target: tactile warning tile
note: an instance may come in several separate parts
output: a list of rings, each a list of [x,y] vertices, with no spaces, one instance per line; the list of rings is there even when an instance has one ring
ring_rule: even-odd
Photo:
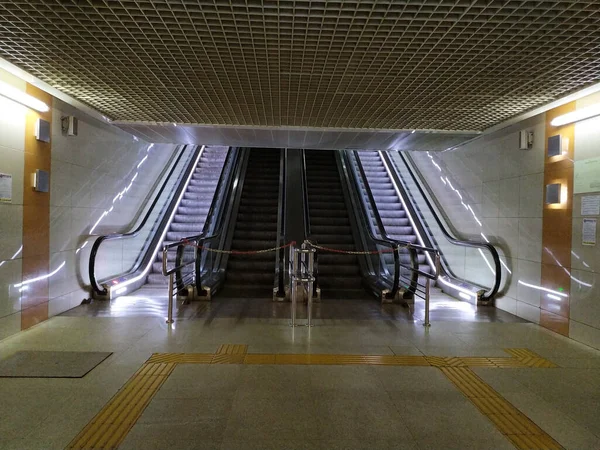
[[[155,394],[171,373],[176,365],[172,363],[146,363],[130,379],[123,387],[77,436],[73,440],[66,448],[71,449],[113,449],[119,445],[139,418]]]
[[[84,1],[14,0],[0,2],[0,55],[45,82],[99,110],[116,120],[227,125],[386,129],[481,130],[597,81],[600,64],[596,51],[600,35],[597,1],[583,0],[557,1],[371,0],[330,2],[305,0],[252,1],[210,0],[90,0]]]
[[[209,364],[212,362],[214,355],[212,354],[188,353],[155,353],[149,358],[148,363],[156,363],[161,362],[172,363]]]
[[[524,348],[513,348],[511,349],[505,349],[505,351],[513,356],[517,360],[522,364],[527,367],[542,368],[554,368],[558,367],[556,364],[542,357],[536,353],[528,349]]]
[[[241,354],[243,355],[247,353],[248,349],[248,345],[242,344],[224,344],[219,347],[216,353],[219,354],[225,354],[234,355]]]
[[[562,446],[530,419],[505,399],[496,391],[479,377],[470,369],[466,367],[441,367],[440,369],[453,384],[478,408],[480,412],[488,417],[500,432],[506,436],[518,449],[561,450]]]

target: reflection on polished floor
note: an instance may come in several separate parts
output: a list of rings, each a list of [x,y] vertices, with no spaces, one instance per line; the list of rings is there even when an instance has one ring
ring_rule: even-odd
[[[0,342],[0,360],[22,350],[114,352],[110,357],[81,379],[0,378],[0,449],[61,449],[67,447],[108,406],[115,404],[156,356],[176,361],[146,399],[148,404],[135,416],[114,416],[113,423],[133,417],[131,424],[122,423],[121,449],[490,449],[530,448],[518,429],[498,424],[493,410],[486,412],[469,393],[470,385],[461,387],[450,371],[466,374],[490,392],[495,401],[514,408],[503,416],[530,420],[541,433],[532,437],[549,439],[563,449],[600,449],[600,352],[492,308],[479,308],[439,296],[432,301],[431,328],[423,327],[421,301],[411,310],[398,305],[380,305],[376,300],[323,302],[315,308],[315,327],[289,327],[289,304],[247,299],[222,299],[179,307],[173,327],[166,325],[166,298],[145,290],[109,303],[96,302],[82,306]],[[549,363],[540,367],[515,358],[505,349],[527,349]],[[244,355],[218,355],[224,344],[243,344]],[[515,363],[504,366],[483,366],[480,361],[511,361]]]
[[[414,305],[406,306],[398,304],[382,304],[374,299],[368,297],[364,299],[329,299],[313,305],[313,319],[317,320],[388,320],[417,323],[424,321],[424,301],[418,298]],[[175,307],[174,317],[178,319],[203,319],[236,318],[241,320],[246,318],[261,319],[289,319],[291,311],[290,302],[274,302],[270,299],[244,298],[218,298],[212,302],[195,302],[186,305],[179,301]],[[167,317],[167,299],[164,289],[141,288],[132,295],[120,297],[110,302],[97,301],[66,312],[62,316],[129,317]],[[440,292],[433,291],[431,297],[430,316],[432,321],[527,322],[511,314],[495,308],[477,307],[471,304],[456,300]],[[298,305],[298,318],[305,318],[305,307]]]

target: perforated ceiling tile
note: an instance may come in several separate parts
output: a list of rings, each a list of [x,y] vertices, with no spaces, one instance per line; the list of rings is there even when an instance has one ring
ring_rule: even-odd
[[[600,65],[600,1],[432,1],[293,1],[97,0],[79,1],[21,0],[0,0],[0,55],[44,81],[117,120],[236,125],[400,129],[480,130],[598,80]]]

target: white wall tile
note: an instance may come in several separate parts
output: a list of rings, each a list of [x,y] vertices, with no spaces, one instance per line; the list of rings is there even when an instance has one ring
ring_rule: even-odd
[[[571,270],[571,287],[570,292],[571,296],[570,303],[570,317],[585,324],[599,328],[600,320],[600,274],[596,272],[592,272],[580,270]]]
[[[18,259],[5,261],[0,266],[0,317],[8,316],[21,310],[21,295],[18,287],[14,286],[21,283],[22,279],[22,259]]]
[[[21,330],[21,312],[16,313],[5,317],[0,317],[0,341],[5,338],[17,333]]]
[[[516,315],[539,325],[540,319],[540,308],[520,301],[517,301],[517,310]]]
[[[543,203],[544,177],[543,173],[536,173],[519,177],[519,185],[520,183],[519,193],[520,197],[519,202],[519,217],[534,218],[540,218],[543,214]]]
[[[0,203],[0,261],[12,258],[22,245],[23,207],[20,205],[15,205]]]
[[[533,288],[527,285],[537,286],[541,286],[541,266],[538,262],[534,262],[525,260],[519,260],[518,266],[517,281],[523,282],[517,284],[517,297],[520,302],[523,302],[533,306],[539,307],[541,298],[541,290]]]
[[[541,262],[542,244],[542,223],[543,219],[539,218],[521,218],[519,221],[519,239],[518,243],[519,249],[519,259],[532,261]]]
[[[511,297],[505,296],[496,299],[495,306],[500,309],[508,312],[515,315],[517,314],[517,300]]]

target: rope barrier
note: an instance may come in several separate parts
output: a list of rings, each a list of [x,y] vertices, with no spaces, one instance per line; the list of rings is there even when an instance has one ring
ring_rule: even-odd
[[[227,254],[234,254],[243,255],[241,254],[249,255],[266,253],[273,252],[290,247],[296,244],[295,240],[285,245],[265,249],[255,250],[245,250],[247,251],[239,250],[226,250],[216,249],[208,247],[200,246],[188,241],[181,242],[186,246],[191,246],[203,250],[214,253]]]
[[[369,255],[389,253],[394,253],[394,248],[380,250],[368,251],[353,251],[336,249],[322,246],[316,244],[308,240],[306,242],[311,246],[315,248],[328,252],[334,253],[338,253],[354,255]]]
[[[243,255],[252,255],[273,252],[293,246],[297,243],[294,241],[284,245],[265,249],[255,250],[224,250],[201,246],[186,240],[182,242],[183,245],[193,247],[213,253]],[[370,251],[353,251],[330,248],[319,245],[308,240],[305,242],[312,247],[327,252],[354,255],[370,255],[379,254],[394,253],[394,248]],[[399,247],[403,249],[407,247]]]

